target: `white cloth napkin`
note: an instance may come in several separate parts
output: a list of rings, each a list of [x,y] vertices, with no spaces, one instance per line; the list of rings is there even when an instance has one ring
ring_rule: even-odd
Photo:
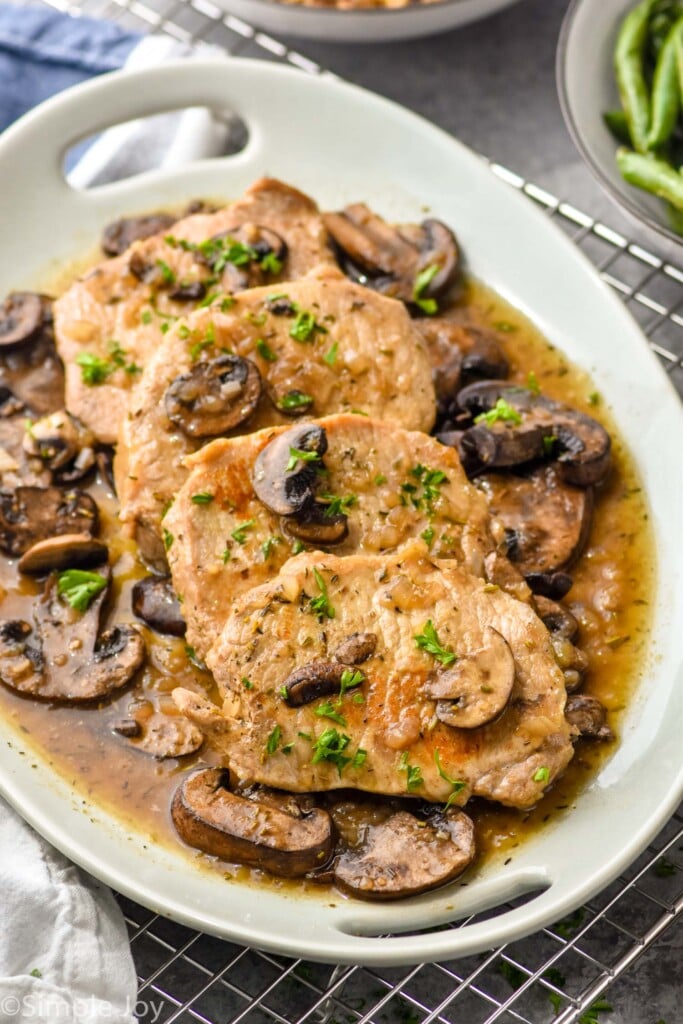
[[[0,798],[0,1024],[133,1024],[136,1001],[136,977],[123,916],[110,891],[72,864],[35,833]],[[191,109],[118,126],[105,132],[91,146],[70,174],[71,184],[82,189],[155,167],[168,167],[230,151],[236,123],[227,115],[219,120],[203,109]],[[202,54],[170,39],[147,36],[131,53],[125,67],[136,68],[158,64],[161,60]],[[206,46],[203,54],[218,52]]]

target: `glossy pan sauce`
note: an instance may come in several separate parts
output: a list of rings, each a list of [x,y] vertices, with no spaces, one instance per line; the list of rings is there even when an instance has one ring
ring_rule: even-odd
[[[523,384],[533,371],[542,392],[592,415],[610,431],[613,444],[613,467],[608,480],[597,492],[591,534],[581,559],[571,570],[575,582],[565,601],[581,623],[578,644],[589,658],[589,671],[583,691],[597,696],[609,710],[609,721],[618,738],[622,713],[643,675],[655,581],[655,555],[646,501],[633,462],[620,440],[608,410],[586,374],[578,370],[518,312],[483,285],[470,280],[457,302],[458,317],[471,324],[494,328],[510,362],[510,379]],[[149,655],[133,689],[127,688],[108,704],[86,707],[54,706],[19,696],[0,685],[0,712],[18,729],[28,757],[34,749],[36,772],[59,772],[84,796],[114,812],[123,827],[142,832],[151,844],[181,845],[170,819],[169,809],[173,791],[189,768],[212,761],[206,750],[182,759],[156,760],[113,731],[115,721],[128,717],[131,704],[175,712],[170,693],[178,685],[216,695],[211,675],[193,663],[182,640],[162,636],[143,626]],[[616,745],[580,740],[568,769],[533,810],[521,812],[473,799],[466,808],[477,826],[478,863],[495,851],[507,859],[527,837],[570,810],[602,762],[612,754]],[[114,603],[109,614],[118,621],[136,621],[131,611],[130,591],[135,581],[148,574],[137,559],[135,544],[119,536],[116,499],[106,483],[99,479],[89,487],[101,511],[101,537],[109,546],[113,572]],[[13,561],[0,556],[1,617],[31,619],[30,602],[42,585],[18,574]],[[301,892],[321,889],[320,882],[286,881],[240,865],[231,865],[186,847],[189,858],[229,877]],[[363,812],[350,808],[347,814],[360,819],[349,824],[363,825]],[[69,282],[62,277],[53,295]]]

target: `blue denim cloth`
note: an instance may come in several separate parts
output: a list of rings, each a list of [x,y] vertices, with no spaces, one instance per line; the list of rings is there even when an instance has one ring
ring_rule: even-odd
[[[28,110],[53,94],[96,75],[121,67],[141,37],[137,34],[125,31],[114,24],[83,17],[76,18],[42,7],[23,7],[0,3],[0,132]]]

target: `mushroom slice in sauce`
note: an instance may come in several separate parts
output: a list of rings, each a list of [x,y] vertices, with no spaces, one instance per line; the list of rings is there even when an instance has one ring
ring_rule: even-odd
[[[265,506],[276,514],[288,517],[298,515],[313,502],[324,455],[327,450],[327,437],[325,429],[314,424],[301,424],[279,435],[260,452],[255,462],[252,481],[256,495]],[[302,457],[296,457],[296,451],[304,453]]]
[[[416,299],[434,298],[454,281],[459,272],[459,253],[454,235],[442,222],[429,218],[418,225],[389,225],[363,203],[349,205],[341,212],[324,215],[325,224],[334,241],[343,254],[342,266],[348,276],[380,292],[408,303],[414,303]],[[417,296],[416,289],[418,274],[434,267],[432,275]]]
[[[593,506],[593,489],[578,488],[564,482],[557,468],[553,464],[540,467],[525,475],[506,473],[490,473],[477,477],[476,482],[487,497],[491,514],[503,529],[503,545],[507,556],[526,577],[530,574],[548,574],[572,565],[581,555],[590,530]]]
[[[132,590],[132,608],[135,615],[159,633],[181,637],[185,635],[186,627],[179,602],[169,577],[149,576],[136,582]]]
[[[97,532],[99,521],[97,505],[91,495],[76,489],[64,493],[56,487],[45,488],[29,486],[21,486],[11,493],[0,491],[0,550],[11,556],[20,556],[37,542],[48,538],[67,534],[82,533],[91,536]]]
[[[254,411],[261,396],[262,382],[258,368],[249,360],[238,356],[226,354],[211,360],[200,362],[188,373],[180,375],[174,379],[167,389],[164,398],[166,414],[171,422],[177,426],[188,436],[194,438],[216,437],[230,431],[248,419]]]
[[[460,454],[470,473],[480,472],[484,469],[514,466],[542,457],[555,459],[564,480],[582,487],[601,482],[606,476],[611,463],[611,442],[607,431],[593,418],[564,404],[504,381],[485,381],[469,385],[460,391],[457,397],[458,407],[474,419],[474,424],[464,431],[459,443]]]
[[[475,379],[505,378],[509,371],[508,361],[493,332],[471,325],[462,325],[446,319],[430,317],[417,320],[416,324],[425,341],[432,366],[436,395],[443,413],[447,411],[463,382]]]
[[[107,559],[108,549],[105,544],[86,533],[73,533],[47,538],[32,545],[19,559],[17,567],[21,573],[29,575],[38,575],[73,567],[82,567],[100,564]]]
[[[579,624],[577,619],[567,607],[539,594],[534,599],[534,604],[539,616],[546,626],[551,634],[559,638],[575,641],[579,630]]]
[[[403,898],[435,888],[453,880],[472,862],[475,854],[474,824],[462,810],[435,815],[426,823],[406,811],[399,811],[381,823],[368,825],[361,843],[343,851],[334,865],[334,880],[339,887],[357,897],[377,900]]]
[[[0,678],[5,685],[25,695],[39,699],[69,703],[79,703],[105,699],[130,681],[144,660],[145,645],[136,627],[116,626],[100,634],[100,621],[108,587],[104,587],[83,612],[71,607],[58,592],[58,576],[54,574],[48,578],[44,592],[34,607],[34,628],[22,620],[0,622]],[[98,574],[108,582],[109,570],[104,566]]]
[[[159,759],[184,757],[199,750],[203,744],[204,737],[200,730],[186,718],[179,714],[166,714],[160,710],[143,719],[134,717],[139,729],[131,738],[137,741],[133,744],[135,748]]]
[[[247,222],[212,237],[200,245],[195,252],[195,258],[198,262],[209,266],[214,273],[223,276],[223,283],[233,291],[243,290],[265,283],[267,272],[262,268],[261,262],[269,256],[282,263],[287,255],[287,246],[283,238],[275,231],[267,227]]]
[[[33,339],[43,327],[46,299],[39,294],[30,292],[13,292],[8,295],[0,306],[0,349],[6,349],[21,345]]]
[[[37,293],[12,293],[0,307],[0,413],[5,416],[24,408],[29,416],[40,416],[62,407],[64,400],[64,369],[55,349],[51,298]]]
[[[298,514],[283,521],[283,532],[297,539],[319,547],[328,547],[342,542],[348,535],[348,518],[345,513],[328,514],[328,506],[320,502],[313,501],[301,510]]]
[[[344,673],[349,670],[349,665],[338,662],[315,661],[294,670],[287,678],[282,685],[286,692],[286,702],[292,707],[300,707],[321,697],[339,694]],[[348,689],[360,685],[363,681],[362,677]]]
[[[568,593],[573,584],[573,578],[567,573],[561,570],[546,572],[526,572],[525,578],[528,585],[534,594],[546,597],[552,600],[559,601]]]
[[[492,721],[503,711],[509,700],[515,677],[514,659],[509,646],[503,636],[491,627],[485,627],[482,648],[459,658],[452,667],[428,679],[425,690],[427,696],[437,701],[436,710],[437,718],[445,724],[456,728],[473,729]]]
[[[356,665],[364,663],[375,653],[377,645],[377,635],[373,632],[356,632],[346,637],[334,652],[333,659],[346,665]]]
[[[174,795],[171,811],[174,824],[181,837],[190,845],[228,861],[249,864],[283,877],[298,877],[323,866],[333,852],[334,834],[329,814],[319,808],[303,809],[295,798],[288,794],[269,793],[267,799],[259,799],[258,789],[248,797],[230,792],[228,772],[217,767],[199,771],[185,779]]]
[[[51,471],[58,482],[68,484],[80,479],[95,466],[95,438],[92,432],[77,419],[65,410],[60,410],[43,417],[32,424],[25,434],[23,446],[26,454],[39,460],[41,466]]]
[[[136,241],[167,231],[175,222],[177,218],[164,212],[155,214],[120,218],[106,226],[101,237],[101,248],[107,256],[119,256]]]
[[[590,695],[584,694],[575,694],[568,697],[565,709],[565,717],[570,724],[576,727],[580,736],[603,741],[610,741],[614,739],[614,735],[606,720],[606,709],[598,699]]]

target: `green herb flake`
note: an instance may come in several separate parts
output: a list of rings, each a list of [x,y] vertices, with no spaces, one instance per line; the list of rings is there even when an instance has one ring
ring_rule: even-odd
[[[330,518],[342,514],[346,514],[348,509],[357,504],[358,500],[357,495],[351,494],[344,496],[338,496],[328,493],[324,493],[320,495],[322,501],[326,502],[326,506],[324,511],[324,515]]]
[[[316,708],[314,712],[316,716],[328,718],[343,727],[347,727],[347,722],[344,716],[337,711],[335,705],[329,700]]]
[[[242,677],[241,680],[244,689],[249,690],[253,690],[254,686],[253,682],[247,677]]]
[[[160,271],[164,281],[168,284],[174,284],[176,280],[176,275],[166,261],[162,259],[156,259],[156,265]]]
[[[519,989],[523,983],[527,980],[527,975],[515,965],[506,960],[501,960],[498,965],[498,971],[514,991]]]
[[[149,310],[144,310],[141,314],[140,319],[142,324],[147,325],[151,324],[153,319],[153,313]]]
[[[595,406],[599,405],[601,400],[601,396],[599,392],[595,391],[588,394],[588,401],[591,406]]]
[[[271,756],[276,753],[277,750],[280,745],[282,736],[282,731],[280,726],[276,725],[268,737],[265,747],[266,756]]]
[[[256,523],[256,519],[251,519],[241,524],[232,531],[230,535],[235,542],[241,545],[245,544],[247,540],[247,532],[253,528]]]
[[[262,358],[268,362],[273,362],[277,361],[278,357],[263,338],[258,338],[255,343],[255,347],[257,352]]]
[[[163,541],[165,550],[169,550],[172,545],[174,541],[174,537],[167,529],[163,529]]]
[[[292,545],[292,551],[294,555],[301,553],[307,549],[304,544],[300,539],[295,539]]]
[[[286,685],[282,684],[277,690],[279,696],[284,700],[288,700],[289,696],[289,691]]]
[[[336,702],[340,704],[347,691],[360,685],[366,680],[363,672],[359,670],[349,669],[345,669],[342,674],[340,682],[340,692]]]
[[[537,395],[540,394],[540,388],[536,374],[534,371],[530,371],[527,376],[527,387],[532,393]]]
[[[351,764],[352,769],[359,769],[366,763],[367,759],[367,751],[362,748],[358,748],[357,752],[352,759]]]
[[[433,526],[428,526],[425,530],[421,532],[420,536],[425,542],[430,549],[434,540],[435,532]]]
[[[290,446],[289,449],[289,459],[286,466],[286,472],[291,472],[295,470],[299,462],[304,463],[319,461],[320,457],[318,453],[314,451],[306,451]]]
[[[611,1012],[613,1008],[610,1003],[603,999],[599,999],[590,1006],[578,1019],[577,1024],[599,1024],[599,1015],[605,1013]]]
[[[60,573],[57,580],[57,590],[59,596],[63,596],[70,606],[79,612],[85,612],[93,600],[107,585],[107,579],[98,573],[72,569]]]
[[[277,257],[272,250],[262,257],[260,264],[261,268],[266,272],[275,275],[279,274],[282,271],[283,265],[282,261]]]
[[[415,643],[417,648],[431,655],[444,666],[448,666],[454,663],[458,656],[449,648],[445,647],[440,643],[437,632],[431,619],[428,619],[421,633],[414,636]]]
[[[329,351],[323,356],[323,360],[328,366],[332,367],[336,363],[338,352],[338,342],[335,341]]]
[[[413,302],[427,315],[433,315],[438,312],[438,304],[435,298],[426,297],[425,293],[434,278],[441,269],[438,264],[430,264],[419,272],[414,280],[412,298]]]
[[[320,592],[318,596],[309,598],[309,608],[318,618],[321,623],[326,618],[331,619],[335,619],[335,610],[330,602],[326,584],[317,568],[313,569],[314,578]]]
[[[315,340],[315,336],[316,332],[323,333],[327,333],[327,329],[318,323],[312,313],[308,311],[299,311],[289,331],[290,336],[299,342],[304,343]]]
[[[190,336],[190,329],[185,323],[181,323],[178,327],[177,331],[178,337],[182,340],[187,340]]]
[[[215,496],[209,492],[205,491],[203,492],[199,492],[191,496],[192,503],[199,505],[208,505],[214,501]]]
[[[555,447],[558,440],[557,436],[553,434],[548,435],[544,435],[542,439],[543,453],[546,457],[553,457]]]
[[[550,770],[546,765],[537,769],[533,776],[533,781],[540,783],[548,783],[550,776]]]
[[[434,755],[434,759],[439,776],[453,787],[453,789],[446,803],[446,810],[450,807],[454,800],[462,790],[466,788],[466,781],[456,779],[447,774],[441,763],[439,751],[435,748]]]
[[[412,792],[424,785],[421,768],[416,765],[410,765],[408,762],[408,754],[404,751],[399,759],[398,770],[406,772],[406,784],[408,792]]]
[[[191,345],[189,352],[190,358],[193,362],[197,360],[203,350],[209,347],[213,343],[205,338],[204,340],[200,340]]]
[[[37,968],[33,968],[30,972],[30,976],[33,977],[38,978],[42,978],[42,972]]]
[[[269,536],[261,545],[261,551],[263,555],[264,561],[269,559],[276,545],[280,542],[281,538],[278,536]]]
[[[350,742],[350,736],[342,734],[333,726],[323,731],[313,744],[313,756],[310,763],[315,764],[323,761],[335,764],[340,777],[345,768],[353,759],[344,753]]]
[[[377,474],[374,479],[374,483],[377,487],[382,485],[387,482],[387,477],[383,474]]]
[[[314,401],[312,396],[304,392],[295,389],[288,392],[281,397],[277,402],[277,407],[281,410],[287,411],[296,410],[307,408],[313,405]]]
[[[520,413],[505,400],[501,397],[497,401],[494,407],[487,411],[480,414],[474,418],[474,424],[485,423],[488,427],[498,422],[506,422],[515,425],[521,424],[522,420]]]
[[[76,357],[76,362],[81,368],[81,374],[83,382],[89,386],[95,386],[104,382],[109,375],[113,372],[114,367],[106,360],[89,352],[81,352]]]

